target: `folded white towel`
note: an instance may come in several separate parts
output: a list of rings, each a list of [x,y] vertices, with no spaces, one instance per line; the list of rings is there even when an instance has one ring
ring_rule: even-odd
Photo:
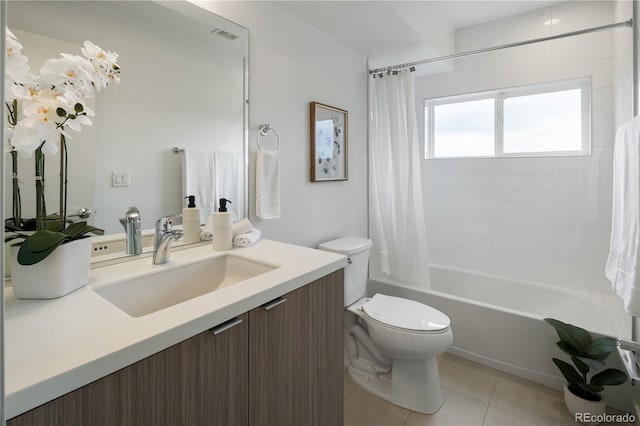
[[[255,229],[249,220],[245,218],[237,222],[232,225],[232,236],[234,239],[237,235],[248,233]]]
[[[184,196],[193,195],[196,197],[196,204],[200,209],[200,223],[204,223],[212,212],[215,206],[214,181],[214,152],[207,150],[195,150],[185,149],[183,165],[183,184]]]
[[[246,247],[250,246],[254,244],[261,239],[261,231],[255,228],[247,233],[240,234],[233,238],[233,245],[236,247]]]
[[[271,219],[280,217],[280,185],[279,162],[279,155],[278,151],[270,151],[262,149],[258,151],[256,163],[256,213],[258,218],[263,219]]]
[[[610,245],[610,250],[605,270],[606,277],[612,282],[612,288],[624,301],[625,310],[632,315],[640,316],[640,280],[638,259],[640,254],[640,240],[637,235],[640,224],[639,196],[640,188],[640,117],[635,117],[617,131],[614,148],[612,223]]]
[[[212,240],[213,236],[213,216],[211,213],[207,218],[204,226],[200,234],[201,241],[202,240]]]

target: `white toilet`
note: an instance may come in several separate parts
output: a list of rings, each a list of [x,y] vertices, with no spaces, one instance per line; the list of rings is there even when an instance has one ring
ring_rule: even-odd
[[[430,414],[439,410],[443,401],[437,365],[436,356],[447,351],[452,344],[453,339],[449,318],[441,312],[431,307],[411,300],[379,294],[369,298],[365,297],[367,279],[369,251],[372,245],[371,240],[358,237],[345,237],[319,244],[319,249],[348,255],[349,263],[345,270],[344,299],[346,310],[356,315],[356,321],[345,320],[345,347],[349,361],[348,371],[352,379],[362,388],[395,404],[414,411]]]

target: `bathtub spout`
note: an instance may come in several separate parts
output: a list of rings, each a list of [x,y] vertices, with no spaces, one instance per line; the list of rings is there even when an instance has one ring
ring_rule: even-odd
[[[385,373],[389,371],[392,362],[386,357],[380,353],[371,340],[371,338],[361,325],[356,324],[351,327],[349,331],[354,340],[360,342],[379,365],[375,367],[378,373]],[[357,350],[354,358],[357,358]]]

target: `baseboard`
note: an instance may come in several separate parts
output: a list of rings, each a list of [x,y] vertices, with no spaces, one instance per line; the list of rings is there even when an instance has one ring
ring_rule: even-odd
[[[506,373],[555,389],[562,390],[565,382],[562,378],[540,373],[508,363],[493,359],[453,346],[449,349],[448,353]]]

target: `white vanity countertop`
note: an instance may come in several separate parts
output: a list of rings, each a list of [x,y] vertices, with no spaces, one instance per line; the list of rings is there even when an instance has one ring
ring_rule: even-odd
[[[262,240],[253,247],[232,250],[228,252],[214,252],[209,245],[176,251],[171,254],[171,263],[164,265],[152,265],[149,257],[90,270],[89,284],[61,298],[50,300],[17,300],[10,287],[6,288],[5,303],[5,354],[6,418],[11,418],[149,356],[263,304],[275,298],[346,266],[346,256],[267,240]],[[169,268],[219,256],[227,253],[259,262],[280,266],[273,270],[241,282],[147,315],[133,318],[90,289],[95,286],[111,281],[134,277],[164,268]]]

